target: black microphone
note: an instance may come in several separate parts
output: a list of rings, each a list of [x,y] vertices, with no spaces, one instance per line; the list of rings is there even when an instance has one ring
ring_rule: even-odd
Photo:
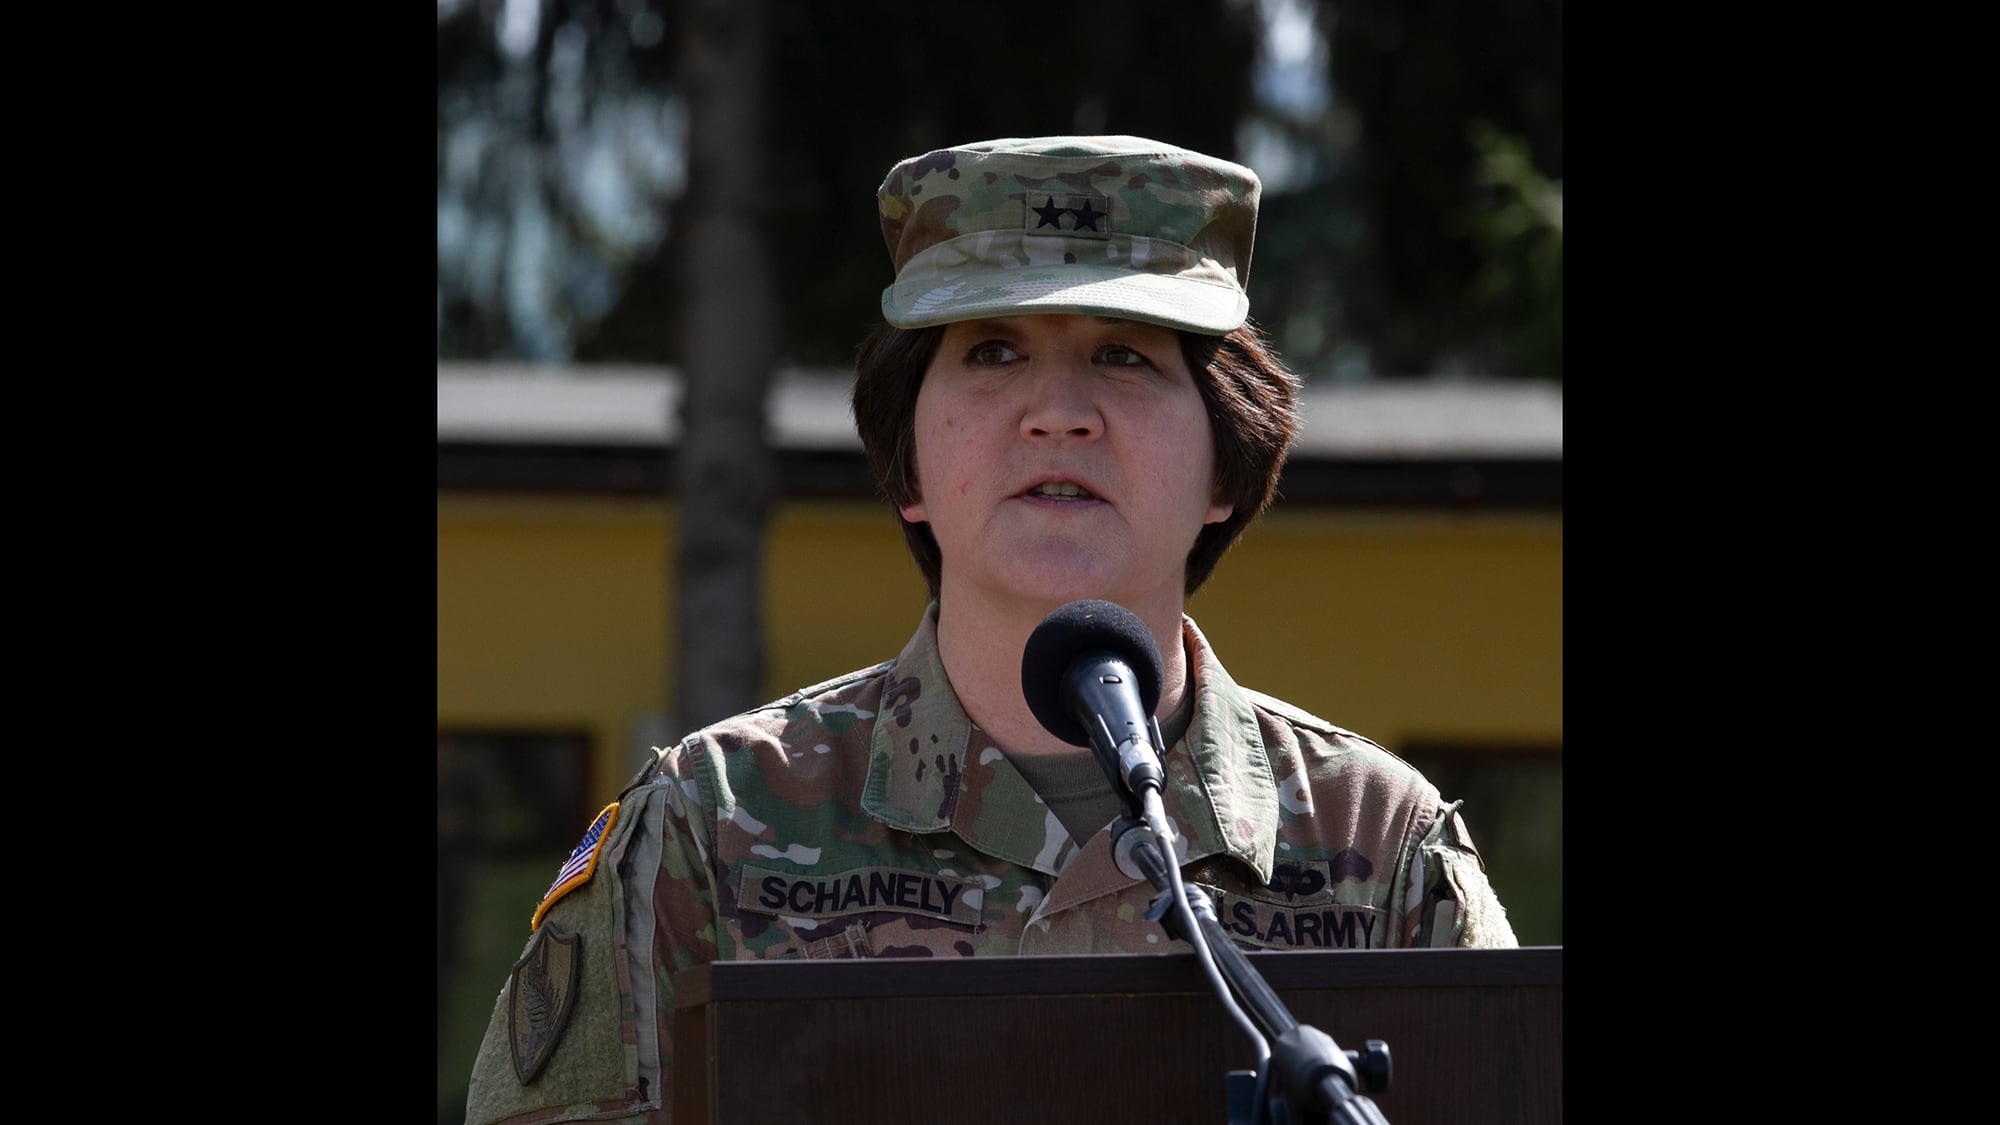
[[[1050,733],[1068,744],[1091,747],[1111,778],[1136,799],[1143,785],[1158,791],[1164,784],[1164,773],[1153,743],[1153,712],[1159,703],[1163,678],[1162,661],[1154,638],[1135,614],[1114,602],[1078,599],[1056,609],[1033,631],[1024,649],[1022,665],[1023,694],[1033,714]]]
[[[1035,629],[1025,646],[1022,665],[1023,694],[1034,716],[1052,735],[1071,745],[1089,745],[1114,782],[1124,784],[1127,809],[1140,801],[1142,787],[1160,793],[1165,777],[1155,747],[1159,726],[1151,717],[1160,697],[1164,670],[1156,643],[1142,622],[1132,612],[1110,601],[1079,600],[1060,606]],[[1167,856],[1177,851],[1156,819],[1157,843],[1136,812],[1114,823],[1113,854],[1119,870],[1133,880],[1146,879],[1162,892],[1147,915],[1198,950],[1220,993],[1248,1028],[1250,1021],[1232,999],[1239,996],[1273,1044],[1268,1070],[1273,1081],[1264,1098],[1279,1120],[1339,1122],[1343,1125],[1389,1125],[1371,1100],[1363,1095],[1354,1062],[1325,1034],[1296,1021],[1223,929],[1210,899],[1199,887],[1185,888]],[[1232,1121],[1255,1104],[1258,1084],[1254,1072],[1235,1072],[1226,1078]],[[1387,1046],[1371,1039],[1368,1059],[1380,1058],[1380,1089],[1387,1085]]]

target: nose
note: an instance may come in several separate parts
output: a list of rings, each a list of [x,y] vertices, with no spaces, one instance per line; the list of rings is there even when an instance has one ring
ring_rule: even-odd
[[[1040,440],[1061,436],[1093,438],[1102,432],[1103,418],[1091,394],[1093,379],[1087,362],[1061,358],[1038,363],[1025,384],[1027,399],[1022,412],[1021,425],[1023,437]]]

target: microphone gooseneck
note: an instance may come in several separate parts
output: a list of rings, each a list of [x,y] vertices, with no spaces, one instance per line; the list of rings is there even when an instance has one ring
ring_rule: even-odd
[[[1120,871],[1135,879],[1144,876],[1159,892],[1146,915],[1191,946],[1224,1007],[1242,1028],[1257,1054],[1257,1070],[1231,1077],[1233,1102],[1240,1097],[1249,1122],[1282,1121],[1299,1125],[1323,1121],[1349,1125],[1388,1125],[1371,1100],[1361,1094],[1362,1080],[1353,1063],[1358,1053],[1341,1051],[1328,1035],[1297,1022],[1229,938],[1204,891],[1184,884],[1177,863],[1176,835],[1163,807],[1165,749],[1153,713],[1160,701],[1164,667],[1152,635],[1132,611],[1109,601],[1081,600],[1061,605],[1032,632],[1022,655],[1023,696],[1041,726],[1066,743],[1092,748],[1129,812],[1113,824],[1113,853]],[[1370,1040],[1371,1053],[1379,1046],[1386,1062],[1386,1045]]]

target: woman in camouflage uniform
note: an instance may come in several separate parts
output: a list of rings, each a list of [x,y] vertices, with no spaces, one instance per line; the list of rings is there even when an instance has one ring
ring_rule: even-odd
[[[1206,890],[1226,931],[1245,948],[1317,949],[1515,944],[1456,807],[1408,765],[1367,739],[1234,682],[1183,605],[1269,502],[1297,425],[1297,385],[1248,321],[1247,281],[1261,185],[1249,168],[1138,137],[1061,137],[993,141],[930,152],[894,166],[877,193],[882,228],[897,275],[881,299],[884,322],[860,348],[853,408],[866,453],[933,595],[903,653],[688,735],[668,748],[601,813],[535,912],[528,947],[498,1002],[474,1072],[468,1122],[666,1121],[673,1105],[673,973],[710,960],[1184,952],[1144,915],[1155,888],[1119,872],[1106,830],[1121,801],[1093,756],[1044,730],[1021,693],[1025,641],[1051,611],[1073,599],[1105,599],[1131,610],[1156,639],[1165,674],[1156,713],[1166,741],[1164,802],[1186,881]]]

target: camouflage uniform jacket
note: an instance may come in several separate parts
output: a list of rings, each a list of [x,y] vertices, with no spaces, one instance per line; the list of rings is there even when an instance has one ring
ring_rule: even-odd
[[[544,901],[523,964],[546,936],[580,940],[582,968],[566,1020],[509,1014],[511,987],[501,993],[473,1074],[468,1125],[578,1120],[665,1121],[671,1109],[674,972],[718,959],[1187,953],[1144,915],[1156,891],[1118,872],[1105,830],[1079,848],[1004,755],[971,723],[949,687],[935,642],[935,605],[898,659],[826,682],[695,733],[661,752],[605,813],[590,872]],[[1189,731],[1168,753],[1164,809],[1181,840],[1183,879],[1206,889],[1224,926],[1243,948],[1322,949],[1516,944],[1461,819],[1419,773],[1374,743],[1232,681],[1190,618],[1183,624],[1197,694]],[[509,1052],[534,1055],[552,1031],[560,1037],[528,1084]]]

